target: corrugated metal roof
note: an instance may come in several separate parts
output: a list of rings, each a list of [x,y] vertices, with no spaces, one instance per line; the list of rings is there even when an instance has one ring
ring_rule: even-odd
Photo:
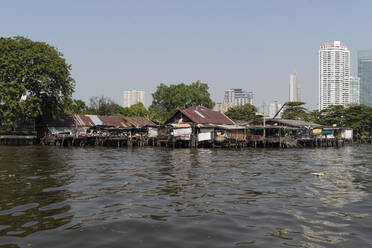
[[[100,124],[104,126],[119,127],[131,127],[131,125],[126,121],[125,117],[119,116],[98,116],[102,124]]]
[[[287,126],[298,127],[307,127],[312,128],[321,127],[322,125],[316,123],[303,121],[301,120],[297,120],[279,119],[269,119],[265,122],[270,123],[275,123],[282,124]]]
[[[180,111],[195,123],[200,124],[214,124],[231,125],[235,125],[235,123],[225,115],[217,111],[214,111],[202,106],[193,106],[186,109]]]
[[[152,126],[156,126],[156,124],[150,120],[144,117],[124,117],[127,121],[129,123],[133,126],[139,128],[137,127]]]
[[[94,123],[89,116],[85,115],[80,115],[76,114],[72,116],[74,116],[74,119],[76,126],[81,127],[90,127],[94,126]]]
[[[103,123],[100,118],[96,115],[87,115],[91,120],[94,124],[95,126],[99,125],[103,125]]]
[[[44,122],[45,125],[51,127],[88,127],[99,126],[120,127],[134,127],[153,126],[157,125],[150,120],[143,117],[134,117],[112,116],[105,116],[89,115],[67,114],[61,119],[57,120],[49,119],[45,119]]]

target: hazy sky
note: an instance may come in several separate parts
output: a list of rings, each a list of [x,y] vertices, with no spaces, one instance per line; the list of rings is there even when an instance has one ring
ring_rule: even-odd
[[[87,101],[92,96],[106,95],[122,105],[122,90],[143,89],[146,93],[146,105],[151,104],[151,94],[159,83],[188,83],[198,80],[208,83],[213,100],[217,102],[223,100],[223,90],[230,88],[241,88],[254,92],[254,104],[258,106],[276,100],[283,102],[288,99],[289,89],[289,74],[296,70],[302,87],[302,99],[315,109],[317,102],[318,66],[317,53],[322,41],[341,40],[351,51],[352,76],[357,74],[356,51],[363,49],[372,49],[372,1],[310,0],[266,0],[248,1],[169,0],[97,1],[90,0],[36,1],[10,1],[1,1],[0,26],[1,36],[6,37],[19,35],[28,37],[33,40],[44,41],[58,48],[72,66],[72,74],[76,81],[76,90],[73,97]]]

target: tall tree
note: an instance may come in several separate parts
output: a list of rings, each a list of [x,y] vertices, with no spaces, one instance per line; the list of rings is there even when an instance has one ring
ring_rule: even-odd
[[[152,118],[160,122],[164,121],[168,118],[178,109],[183,109],[192,106],[202,105],[208,108],[213,108],[214,104],[210,97],[209,88],[207,84],[197,81],[187,85],[183,83],[174,85],[168,86],[164,84],[160,84],[157,89],[152,95],[153,101],[149,109],[150,114]]]
[[[230,107],[226,113],[225,114],[225,115],[234,120],[248,121],[253,120],[260,120],[261,118],[261,116],[256,115],[257,112],[257,108],[254,106],[250,104],[244,104],[246,105],[236,106]]]
[[[65,60],[62,54],[55,48],[43,42],[36,42],[23,37],[16,37],[12,38],[0,38],[0,115],[4,124],[13,125],[15,121],[24,118],[39,118],[43,116],[56,117],[63,112],[69,102],[75,86],[75,83],[70,73],[71,67]]]
[[[287,102],[284,110],[281,117],[284,119],[301,120],[308,120],[307,110],[304,106],[305,103],[303,102]]]

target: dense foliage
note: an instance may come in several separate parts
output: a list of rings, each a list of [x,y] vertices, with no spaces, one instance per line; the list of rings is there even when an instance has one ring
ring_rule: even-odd
[[[23,37],[15,37],[13,38],[0,38],[0,114],[2,123],[13,126],[16,120],[31,118],[37,119],[44,116],[56,118],[59,114],[63,113],[70,100],[76,84],[70,74],[71,66],[67,64],[61,53],[55,48],[43,42],[36,42]]]
[[[352,105],[346,108],[342,106],[338,105],[334,105],[319,112],[319,118],[313,120],[323,125],[336,125],[342,127],[350,127],[354,129],[358,134],[362,138],[367,135],[372,134],[372,107],[364,105]]]
[[[250,104],[244,104],[246,105],[236,106],[230,107],[226,113],[224,114],[227,116],[231,119],[235,120],[246,121],[260,121],[262,118],[262,116],[256,114],[257,112],[257,108],[254,106]]]
[[[179,84],[173,85],[168,86],[164,84],[160,84],[157,89],[152,95],[153,101],[149,109],[150,114],[152,119],[157,120],[155,121],[163,122],[169,118],[177,109],[183,109],[187,108],[191,106],[204,106],[208,108],[214,108],[214,103],[210,97],[209,88],[207,84],[197,81],[188,85],[183,83]]]
[[[307,114],[306,109],[304,106],[305,103],[303,102],[287,102],[284,110],[282,113],[281,118],[285,119],[300,120],[306,120],[307,118]]]
[[[140,102],[138,103],[133,105],[128,108],[128,107],[121,108],[119,112],[121,116],[138,117],[149,117],[149,113],[145,106]]]
[[[287,103],[286,109],[283,112],[282,119],[298,119],[307,121],[311,121],[323,125],[329,126],[350,127],[355,130],[359,137],[363,138],[364,136],[372,134],[372,107],[364,105],[351,105],[345,108],[341,105],[333,105],[327,108],[320,111],[316,110],[310,112],[305,108],[303,107],[304,103],[296,102],[292,103]]]

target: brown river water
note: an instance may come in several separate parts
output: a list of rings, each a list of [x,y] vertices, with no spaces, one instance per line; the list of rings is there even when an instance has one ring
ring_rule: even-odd
[[[0,247],[215,247],[372,247],[372,145],[356,145],[338,148],[295,149],[191,149],[137,148],[67,148],[34,146],[24,147],[0,147]]]

